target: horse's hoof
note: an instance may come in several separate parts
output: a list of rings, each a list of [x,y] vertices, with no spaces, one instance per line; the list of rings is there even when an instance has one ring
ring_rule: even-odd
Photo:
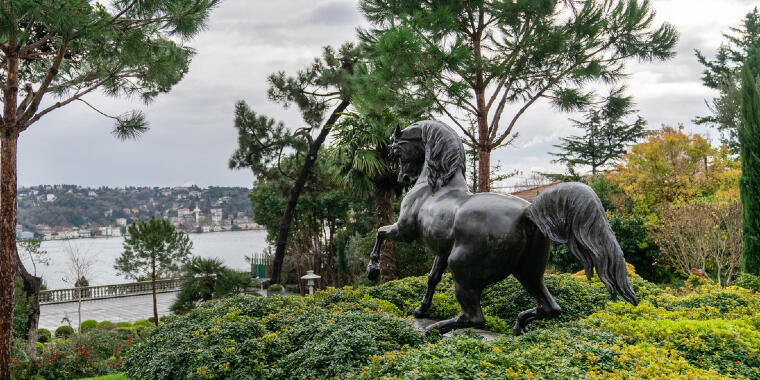
[[[413,316],[416,318],[428,318],[429,316],[429,307],[424,307],[421,305],[414,309]]]
[[[526,332],[530,331],[528,327],[529,326],[522,326],[518,323],[516,323],[513,328],[513,335],[515,336],[519,336]]]
[[[374,263],[369,263],[367,267],[367,275],[368,279],[374,281],[378,280],[380,272],[380,266]]]

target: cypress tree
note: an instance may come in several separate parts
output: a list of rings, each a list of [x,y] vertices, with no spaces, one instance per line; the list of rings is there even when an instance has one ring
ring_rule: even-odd
[[[742,122],[739,129],[739,137],[742,167],[742,175],[740,179],[740,191],[743,208],[743,272],[760,275],[760,95],[754,78],[750,70],[745,66],[742,73]]]

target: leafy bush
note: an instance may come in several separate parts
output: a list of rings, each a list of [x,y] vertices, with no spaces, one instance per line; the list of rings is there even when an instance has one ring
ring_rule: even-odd
[[[266,288],[270,291],[274,292],[281,291],[283,288],[284,287],[280,284],[273,284]]]
[[[39,329],[38,330],[38,342],[45,343],[46,343],[50,341],[52,337],[52,333],[47,329],[41,328]]]
[[[116,326],[121,327],[129,328],[133,327],[132,323],[128,322],[120,322],[116,323]]]
[[[72,327],[68,326],[59,326],[55,331],[55,337],[58,338],[68,338],[72,336],[74,332]]]
[[[126,329],[103,330],[99,328],[88,329],[85,333],[74,335],[67,339],[58,339],[43,345],[36,357],[26,354],[21,350],[15,350],[12,369],[13,377],[20,380],[25,379],[76,379],[87,376],[101,375],[120,371],[125,349],[132,345],[138,338],[133,331]],[[61,326],[67,330],[73,333],[69,326]]]
[[[594,379],[623,378],[666,378],[670,377],[707,379],[714,378],[725,378],[712,371],[693,367],[684,358],[669,350],[648,345],[626,345],[622,339],[608,332],[588,330],[578,326],[571,326],[528,333],[516,339],[500,339],[491,343],[467,336],[458,336],[433,345],[426,345],[419,348],[392,352],[372,357],[370,365],[351,377],[361,379],[404,378],[462,379],[466,378],[521,379],[568,379],[589,378]]]
[[[760,276],[752,275],[753,274],[744,273],[734,284],[734,285],[748,289],[752,290],[755,292],[760,292]]]
[[[93,329],[97,327],[98,327],[98,322],[94,320],[86,320],[81,323],[80,327],[80,331],[83,332]]]
[[[399,310],[388,302],[366,299],[358,292],[347,289],[319,292],[313,297],[281,297],[263,298],[242,295],[223,300],[214,300],[204,303],[197,309],[183,316],[173,318],[156,328],[147,340],[135,346],[131,351],[125,363],[126,373],[131,378],[150,379],[197,378],[322,378],[338,377],[367,363],[370,356],[407,346],[419,346],[424,340],[421,333],[413,329],[410,323],[390,313]]]
[[[612,302],[598,276],[589,281],[581,274],[546,275],[545,282],[565,312],[554,320],[536,323],[536,329],[517,338],[505,337],[488,343],[467,330],[447,339],[432,335],[425,345],[423,336],[400,317],[407,316],[419,302],[428,283],[425,276],[403,279],[372,287],[332,289],[317,292],[313,297],[282,297],[264,298],[245,296],[209,302],[185,316],[173,317],[152,332],[148,339],[131,350],[125,364],[129,378],[152,379],[194,378],[424,378],[447,379],[474,378],[555,378],[559,379],[693,378],[705,379],[760,378],[760,295],[740,287],[721,288],[692,278],[683,289],[666,291],[642,279],[629,267],[630,280],[641,301],[638,307],[622,302]],[[488,288],[482,300],[486,313],[486,329],[509,334],[517,313],[536,304],[515,279],[507,279]],[[451,276],[445,274],[436,292],[431,312],[437,318],[450,318],[458,313]]]

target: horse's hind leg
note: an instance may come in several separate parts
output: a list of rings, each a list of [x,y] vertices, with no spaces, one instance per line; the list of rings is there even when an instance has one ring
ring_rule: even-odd
[[[444,334],[452,330],[473,327],[484,327],[485,321],[480,303],[482,288],[465,286],[455,280],[455,293],[457,300],[460,305],[462,310],[458,316],[451,319],[438,322],[428,327],[428,331],[435,329]]]
[[[517,321],[513,329],[514,336],[517,336],[528,330],[527,325],[531,322],[538,319],[552,318],[556,316],[561,312],[561,308],[552,297],[545,285],[543,279],[543,269],[540,274],[534,273],[515,273],[515,276],[523,286],[537,301],[537,307],[523,311],[518,314]]]
[[[427,317],[435,290],[447,265],[447,261],[439,255],[435,257],[433,265],[429,274],[426,293],[418,307],[414,311],[415,318],[423,318]]]

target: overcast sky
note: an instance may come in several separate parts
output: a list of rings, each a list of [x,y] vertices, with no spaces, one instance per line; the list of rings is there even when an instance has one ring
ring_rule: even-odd
[[[151,130],[138,141],[120,142],[111,136],[112,123],[83,105],[75,103],[48,115],[21,135],[19,150],[19,185],[24,186],[43,184],[74,184],[90,186],[171,186],[194,184],[202,186],[251,186],[253,178],[249,170],[231,171],[226,162],[238,143],[233,121],[233,105],[238,100],[246,100],[255,111],[286,122],[288,126],[295,128],[303,124],[296,109],[284,109],[266,99],[266,76],[281,69],[291,73],[309,63],[325,45],[337,45],[355,38],[355,28],[363,23],[354,0],[288,0],[272,1],[224,0],[211,16],[209,28],[190,43],[197,51],[187,75],[172,91],[146,107],[138,100],[115,100],[100,96],[91,96],[88,101],[113,114],[142,108],[151,123]],[[711,58],[723,39],[721,34],[739,23],[746,13],[760,2],[745,0],[652,0],[652,4],[657,13],[657,24],[666,21],[675,25],[681,36],[676,58],[667,62],[629,64],[628,90],[634,96],[641,114],[653,129],[661,124],[676,125],[681,122],[691,131],[700,132],[717,141],[717,132],[693,126],[692,119],[707,112],[704,100],[715,95],[700,83],[701,66],[696,62],[693,51],[698,48]],[[525,172],[562,170],[548,153],[560,138],[578,132],[571,127],[567,114],[558,113],[547,105],[539,104],[530,109],[517,126],[520,136],[514,145],[494,152],[494,161],[501,160],[503,169]]]

